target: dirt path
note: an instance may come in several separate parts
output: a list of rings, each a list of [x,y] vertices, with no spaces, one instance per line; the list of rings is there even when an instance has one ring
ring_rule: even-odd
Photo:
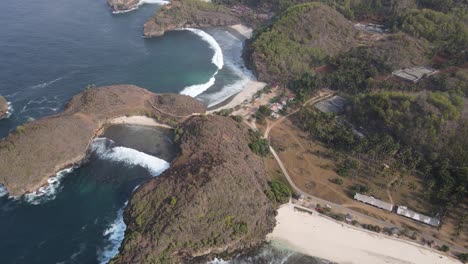
[[[390,182],[388,182],[386,186],[386,190],[388,197],[390,201],[390,203],[394,204],[394,203],[391,193],[390,189],[393,183],[397,180],[398,180],[399,176],[398,174],[396,177],[395,175],[395,179],[394,177]]]

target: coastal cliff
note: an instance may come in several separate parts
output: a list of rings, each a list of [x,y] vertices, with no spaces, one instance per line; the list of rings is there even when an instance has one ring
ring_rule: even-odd
[[[107,0],[108,5],[111,7],[114,12],[124,11],[131,10],[137,7],[140,1],[138,0]]]
[[[4,117],[5,117],[6,113],[7,115],[8,109],[8,103],[4,97],[0,96],[0,119]]]
[[[228,26],[240,23],[240,19],[227,8],[225,6],[214,4],[210,2],[195,0],[173,1],[169,4],[161,7],[157,12],[156,15],[146,22],[144,26],[144,35],[147,37],[153,37],[162,36],[167,31],[187,27],[201,28],[205,27]]]
[[[180,153],[169,169],[158,177],[151,180],[135,191],[125,211],[125,220],[127,227],[125,238],[120,248],[120,254],[109,263],[190,263],[199,262],[193,258],[246,249],[262,242],[267,234],[273,229],[275,222],[275,210],[274,205],[265,194],[268,178],[261,158],[253,153],[248,146],[249,134],[246,127],[228,117],[214,116],[194,116],[177,130]]]
[[[171,94],[158,95],[141,88],[130,85],[118,85],[98,88],[91,88],[73,97],[62,113],[30,122],[18,127],[7,138],[0,140],[0,181],[8,190],[10,194],[15,196],[34,191],[47,183],[48,178],[54,175],[60,170],[71,166],[83,160],[86,156],[88,147],[93,138],[101,132],[101,128],[110,120],[117,117],[128,115],[144,115],[156,118],[161,122],[174,126],[185,120],[187,116],[193,113],[203,113],[206,109],[199,101],[187,96]]]

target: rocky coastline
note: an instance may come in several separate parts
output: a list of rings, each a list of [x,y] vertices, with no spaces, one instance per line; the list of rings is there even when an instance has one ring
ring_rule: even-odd
[[[138,5],[140,1],[141,0],[107,0],[107,4],[110,6],[114,13],[115,12],[123,12],[135,9]]]
[[[240,19],[238,15],[231,12],[229,9],[224,6],[202,1],[178,1],[176,0],[167,5],[162,6],[157,12],[154,17],[150,18],[144,25],[144,37],[156,37],[164,35],[165,32],[186,27],[196,28],[219,27],[231,26],[240,23]]]
[[[271,232],[275,224],[275,204],[267,198],[265,191],[268,187],[268,176],[261,158],[252,152],[248,146],[250,135],[247,127],[228,117],[209,115],[207,116],[193,116],[176,130],[179,153],[169,169],[158,177],[152,179],[135,191],[125,211],[125,220],[127,227],[124,241],[120,248],[119,254],[109,263],[195,263],[197,258],[247,250],[262,243],[266,235]]]
[[[4,97],[2,96],[0,96],[0,119],[4,118],[8,113],[8,103]]]
[[[165,124],[176,126],[193,113],[204,113],[206,109],[199,101],[187,96],[172,94],[155,94],[141,88],[130,85],[117,85],[90,89],[73,97],[62,113],[30,122],[18,127],[7,138],[0,140],[0,172],[0,181],[7,189],[12,196],[19,196],[28,192],[32,192],[47,184],[47,180],[61,170],[80,163],[86,157],[89,144],[102,130],[111,119],[123,116],[142,115],[154,118]]]

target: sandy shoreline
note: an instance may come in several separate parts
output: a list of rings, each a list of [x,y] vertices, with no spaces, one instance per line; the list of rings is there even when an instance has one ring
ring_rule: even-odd
[[[144,116],[124,116],[116,118],[115,118],[109,121],[110,124],[123,124],[138,125],[142,126],[161,127],[171,129],[173,129],[173,127],[160,123],[155,119]]]
[[[410,242],[359,229],[327,219],[315,212],[312,215],[304,212],[295,211],[294,205],[288,204],[283,206],[278,210],[277,221],[277,225],[272,233],[267,236],[267,240],[279,246],[308,255],[340,263],[373,264],[386,264],[390,263],[401,264],[440,264],[461,263],[458,261],[433,251],[429,249]]]
[[[252,37],[253,33],[253,29],[241,24],[237,24],[229,27],[234,30],[245,38],[248,39],[250,39]]]
[[[214,106],[206,113],[210,114],[220,110],[233,108],[239,105],[240,105],[246,101],[250,102],[253,96],[259,91],[263,89],[266,85],[266,83],[261,82],[253,80],[250,80],[246,85],[244,89],[238,93],[228,98],[220,104]]]

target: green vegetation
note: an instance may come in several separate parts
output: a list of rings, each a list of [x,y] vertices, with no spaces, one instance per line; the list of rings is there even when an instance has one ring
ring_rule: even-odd
[[[269,150],[269,143],[267,139],[263,138],[260,132],[250,130],[250,139],[251,143],[249,143],[249,146],[252,151],[253,152],[258,155],[264,157],[268,155],[270,151]]]
[[[288,202],[290,197],[291,197],[292,193],[289,187],[280,181],[276,180],[273,180],[268,183],[269,187],[265,192],[268,198],[272,201],[274,201],[281,204]]]
[[[344,49],[348,49],[354,42],[355,29],[346,20],[343,16],[333,9],[317,2],[312,2],[297,5],[290,7],[282,13],[280,17],[269,26],[260,31],[250,46],[254,65],[260,78],[278,81],[282,83],[287,83],[308,72],[310,72],[312,67],[320,65],[331,55],[333,55]]]
[[[339,185],[343,185],[344,181],[343,183],[343,179],[339,178],[335,178],[330,180],[331,182],[336,184]]]
[[[270,116],[272,112],[268,106],[266,105],[261,105],[258,110],[255,114],[256,119],[260,122],[263,122],[266,118]]]
[[[440,251],[444,252],[448,252],[450,249],[447,245],[443,245],[440,247]]]
[[[397,19],[394,26],[414,36],[424,38],[433,43],[437,46],[439,50],[446,52],[450,55],[461,56],[460,61],[466,61],[467,57],[464,51],[468,50],[468,30],[467,26],[468,12],[466,9],[457,9],[448,13],[444,13],[429,9],[412,10],[404,14]]]
[[[178,143],[184,132],[183,128],[181,127],[177,127],[174,131],[174,142],[177,143]]]

